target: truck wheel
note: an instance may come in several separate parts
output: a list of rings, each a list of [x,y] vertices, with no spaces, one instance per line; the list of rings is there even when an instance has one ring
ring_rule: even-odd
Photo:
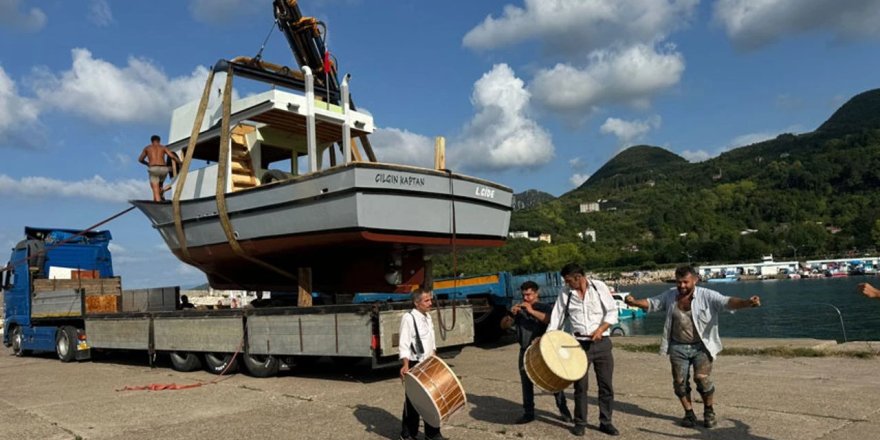
[[[263,378],[275,376],[278,373],[280,365],[280,361],[275,357],[270,355],[254,355],[246,353],[243,353],[242,358],[242,363],[251,376]]]
[[[76,347],[77,341],[76,330],[70,326],[63,326],[58,329],[56,336],[56,352],[59,358],[63,362],[72,362],[75,358]]]
[[[21,326],[15,326],[12,331],[11,338],[12,339],[11,343],[13,354],[18,357],[20,357],[29,354],[28,350],[22,350],[23,332]]]
[[[611,331],[611,336],[625,336],[625,330],[621,327],[617,326],[619,327],[614,327]]]
[[[238,370],[238,364],[237,360],[233,359],[233,353],[206,353],[204,356],[207,371],[214,374],[235,374]]]
[[[173,370],[184,372],[190,372],[201,368],[201,363],[198,355],[191,352],[175,352],[177,351],[169,353]]]

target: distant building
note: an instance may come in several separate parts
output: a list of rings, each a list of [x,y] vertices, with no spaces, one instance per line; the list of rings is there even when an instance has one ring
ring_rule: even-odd
[[[600,210],[599,203],[597,202],[591,202],[589,203],[581,203],[579,206],[579,212],[582,213],[599,212]]]
[[[740,235],[747,235],[756,233],[759,230],[755,229],[745,229],[740,232]]]
[[[588,240],[595,243],[596,241],[596,231],[591,229],[588,229],[582,232],[578,232],[577,235],[581,240]]]
[[[552,241],[552,239],[551,234],[540,234],[538,238],[537,237],[537,241],[543,241],[541,242],[551,243]]]
[[[511,238],[524,238],[528,239],[529,237],[528,232],[526,231],[510,231],[508,235],[510,239]]]

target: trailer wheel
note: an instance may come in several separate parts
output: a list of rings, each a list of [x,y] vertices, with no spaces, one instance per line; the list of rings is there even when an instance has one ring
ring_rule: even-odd
[[[22,350],[23,332],[21,326],[15,326],[12,331],[11,338],[11,345],[14,356],[20,357],[29,354],[28,350]]]
[[[190,372],[201,368],[201,362],[197,354],[190,352],[179,352],[175,351],[169,353],[169,354],[173,370],[184,372]]]
[[[242,358],[242,363],[251,376],[263,378],[275,376],[278,372],[280,367],[280,361],[276,357],[269,355],[258,355],[243,353]]]
[[[76,346],[77,342],[76,329],[70,326],[63,326],[58,329],[56,336],[56,352],[59,358],[63,362],[72,362],[75,358]]]
[[[204,356],[207,371],[214,374],[235,374],[238,370],[238,363],[236,359],[234,359],[232,353],[206,353]]]
[[[610,334],[612,335],[610,336],[625,336],[626,332],[625,331],[622,327],[618,326],[612,329]]]

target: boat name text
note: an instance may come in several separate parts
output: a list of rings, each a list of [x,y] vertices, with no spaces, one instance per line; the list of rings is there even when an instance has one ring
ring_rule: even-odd
[[[494,199],[495,191],[495,190],[490,188],[479,186],[477,186],[475,190],[475,195],[487,198]]]
[[[403,186],[418,186],[420,187],[425,185],[425,177],[408,176],[399,174],[392,174],[378,173],[375,178],[375,182]]]

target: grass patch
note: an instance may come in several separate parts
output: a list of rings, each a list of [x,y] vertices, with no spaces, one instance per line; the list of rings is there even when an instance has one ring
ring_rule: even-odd
[[[766,356],[787,358],[806,357],[840,357],[864,359],[873,359],[878,356],[873,351],[832,351],[801,347],[797,348],[785,347],[747,348],[731,347],[733,348],[726,348],[719,354],[734,356]],[[617,343],[614,347],[630,352],[643,353],[641,352],[658,353],[660,349],[659,344],[633,344]]]

